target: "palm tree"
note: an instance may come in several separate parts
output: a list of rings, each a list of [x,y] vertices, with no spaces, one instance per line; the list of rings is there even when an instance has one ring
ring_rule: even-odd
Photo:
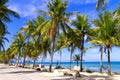
[[[23,43],[22,54],[21,54],[23,58],[23,69],[25,65],[26,57],[30,54],[27,50],[30,48],[27,48],[27,44],[30,42],[26,42],[28,43]]]
[[[66,32],[66,28],[68,28],[68,25],[66,23],[68,22],[68,18],[70,14],[71,13],[66,13],[65,11],[67,8],[67,1],[64,1],[64,2],[61,0],[53,0],[49,1],[47,6],[48,8],[48,12],[41,11],[44,12],[46,15],[47,13],[50,18],[51,19],[47,21],[43,24],[41,24],[45,26],[42,27],[44,31],[45,29],[47,33],[48,33],[50,41],[50,49],[51,47],[50,56],[50,62],[49,71],[51,72],[52,65],[53,59],[53,55],[55,52],[55,44],[56,36],[59,35],[60,30],[61,28],[63,32]]]
[[[1,0],[0,3],[0,23],[1,27],[0,28],[0,33],[1,31],[0,36],[1,36],[7,32],[8,32],[6,29],[5,21],[6,22],[11,22],[12,20],[10,18],[11,15],[15,17],[19,18],[19,17],[18,13],[14,12],[15,11],[10,10],[6,4],[9,0]]]
[[[118,19],[114,19],[113,17],[113,13],[112,12],[108,12],[106,11],[102,14],[101,12],[99,15],[99,19],[95,19],[94,22],[95,25],[98,26],[99,30],[99,35],[100,35],[98,39],[96,40],[103,42],[106,48],[107,48],[108,58],[108,75],[111,75],[110,62],[110,49],[112,46],[113,44],[114,46],[114,40],[116,39],[117,31],[118,31],[117,28],[119,25],[119,20]]]
[[[72,22],[74,23],[72,23],[76,28],[77,29],[78,29],[81,34],[81,42],[80,40],[81,44],[80,48],[81,52],[81,57],[80,55],[81,59],[80,70],[81,72],[83,70],[82,65],[83,56],[84,50],[85,34],[86,35],[87,35],[90,29],[90,27],[88,26],[90,26],[88,22],[88,16],[82,15],[77,15],[77,19]]]
[[[100,71],[102,74],[102,66],[103,68],[102,62],[103,52],[104,42],[102,41],[100,36],[101,36],[99,33],[100,30],[99,27],[94,27],[96,28],[91,29],[90,33],[91,35],[89,37],[89,42],[93,44],[94,44],[95,47],[99,47],[100,55]],[[94,21],[93,22],[94,24]]]
[[[58,36],[58,41],[57,39],[56,46],[57,50],[60,50],[64,48],[68,48],[68,49],[70,52],[70,68],[71,70],[72,56],[72,55],[75,49],[79,46],[80,46],[79,41],[80,43],[80,38],[77,38],[81,35],[80,34],[76,29],[69,29],[66,34],[62,33]],[[61,53],[60,55],[60,62],[61,60]]]
[[[34,68],[36,63],[36,59],[37,60],[39,55],[40,55],[37,45],[32,41],[30,41],[29,44],[29,49],[31,56],[31,57],[33,60],[33,70]]]
[[[60,54],[60,61],[59,59],[60,63],[60,67],[61,66],[62,54],[62,49],[67,47],[68,45],[65,43],[67,42],[66,35],[63,33],[61,33],[58,37],[57,41],[56,42],[56,47],[55,45],[56,51],[58,51]]]
[[[22,50],[25,38],[21,33],[17,33],[17,34],[11,46],[11,52],[12,50],[11,55],[18,55],[18,60],[17,64],[18,66],[19,62],[22,52]]]
[[[103,51],[103,42],[102,44],[98,42],[94,41],[93,42],[93,44],[97,45],[98,47],[99,45],[100,50],[99,48],[100,54],[100,73],[102,73],[102,65],[103,67],[102,63]],[[98,12],[100,9],[104,10],[106,6],[106,1],[108,0],[97,0],[96,9]],[[94,34],[98,32],[94,32],[94,30],[92,35],[95,37],[95,36],[98,37],[99,35],[100,34],[96,35]],[[94,40],[96,39],[92,39]]]
[[[34,42],[34,45],[36,45],[35,47],[31,47],[35,49],[35,51],[32,53],[32,54],[29,54],[29,57],[31,57],[34,58],[32,56],[35,56],[36,53],[36,56],[39,56],[37,55],[38,54],[38,47],[40,43],[40,32],[39,31],[36,31],[36,29],[41,24],[41,22],[43,22],[44,21],[44,17],[41,17],[41,16],[37,16],[37,18],[33,20],[34,19],[30,20],[26,23],[26,27],[21,28],[21,31],[20,32],[25,35],[25,39],[27,41],[26,47],[27,47],[26,53],[30,53],[29,49],[30,50],[30,44],[29,43],[32,41],[32,42]],[[36,42],[36,39],[37,39],[37,42]],[[34,59],[34,62],[35,62],[35,59]],[[34,65],[33,65],[33,68],[34,68]],[[35,38],[37,38],[35,39]],[[30,41],[30,40],[32,40]],[[33,54],[33,53],[35,53]],[[37,44],[37,45],[36,44]]]
[[[19,18],[19,17],[18,13],[14,12],[15,11],[10,10],[6,4],[9,0],[1,0],[0,3],[0,26],[1,24],[0,31],[0,48],[2,49],[3,48],[4,50],[3,42],[4,44],[4,40],[7,40],[8,42],[7,38],[3,37],[6,36],[4,35],[8,33],[6,24],[4,23],[9,22],[13,21],[12,20],[11,21],[10,16],[15,16],[13,17]]]
[[[34,43],[35,41],[34,46],[35,44],[35,49],[38,50],[36,51],[40,53],[40,57],[41,55],[42,57],[41,63],[42,65],[47,55],[47,53],[49,49],[49,39],[48,34],[43,31],[46,31],[46,28],[45,30],[41,30],[41,26],[42,28],[43,26],[44,25],[40,26],[42,25],[40,24],[44,24],[45,20],[44,16],[39,16],[35,19],[37,20],[34,20],[35,24],[35,26],[37,29],[38,30],[34,30],[32,34],[32,39]]]
[[[67,34],[67,43],[66,41],[68,48],[68,49],[70,52],[70,70],[71,68],[72,60],[72,56],[76,48],[76,44],[77,40],[75,34],[76,36],[75,32],[70,30]],[[79,43],[78,42],[78,44],[79,44]],[[65,45],[66,45],[66,44],[65,43]]]
[[[35,29],[36,25],[35,27],[35,21],[34,20],[30,20],[26,23],[26,27],[21,28],[20,32],[25,35],[25,39],[27,42],[28,43],[26,47],[29,48],[29,42],[31,38],[32,34],[35,30],[36,28]],[[27,54],[29,51],[29,49],[27,49]]]
[[[75,54],[73,57],[73,60],[77,62],[77,67],[78,65],[79,60],[80,62],[80,55],[79,54]]]

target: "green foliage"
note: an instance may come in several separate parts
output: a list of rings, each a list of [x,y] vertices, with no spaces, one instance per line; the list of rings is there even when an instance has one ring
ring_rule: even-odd
[[[11,22],[12,20],[11,21],[10,16],[13,16],[19,18],[19,17],[18,13],[15,12],[9,9],[6,5],[6,3],[10,0],[1,0],[0,3],[0,27],[1,25],[0,29],[0,33],[1,31],[0,36],[6,35],[4,34],[8,33],[6,26],[7,28],[6,23],[7,22]]]
[[[92,22],[96,25],[94,26],[97,26],[98,31],[97,29],[98,33],[97,31],[98,35],[97,33],[95,38],[94,36],[94,44],[96,39],[97,44],[98,42],[103,45],[104,42],[105,44],[108,39],[112,45],[114,43],[118,41],[116,40],[115,42],[116,37],[117,39],[118,32],[117,34],[119,24],[119,20],[118,19],[114,19],[113,17],[113,13],[111,12],[106,11],[102,14],[101,12],[99,15],[99,19],[92,20],[94,21]],[[95,30],[93,31],[97,32]],[[95,29],[97,28],[93,28]]]
[[[76,61],[80,61],[80,54],[76,54],[73,56],[73,60]]]
[[[10,58],[9,57],[6,51],[1,51],[0,54],[0,63],[5,63],[5,64],[9,63]]]

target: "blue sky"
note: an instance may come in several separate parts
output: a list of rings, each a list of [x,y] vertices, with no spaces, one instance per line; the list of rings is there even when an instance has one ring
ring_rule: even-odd
[[[47,1],[50,1],[48,0],[11,0],[5,5],[8,5],[9,8],[19,13],[21,18],[19,19],[17,19],[13,17],[11,17],[13,21],[14,22],[8,23],[7,22],[8,30],[11,34],[5,36],[10,40],[10,42],[6,42],[5,44],[5,48],[8,48],[11,43],[12,39],[13,39],[16,32],[22,27],[24,27],[26,22],[30,19],[31,19],[35,18],[38,14],[34,12],[37,10],[46,10],[47,12],[47,7],[46,5]],[[67,11],[81,12],[79,13],[83,14],[87,14],[91,20],[92,19],[97,18],[97,16],[98,12],[95,10],[96,2],[98,0],[69,0],[68,4],[68,8]],[[84,60],[87,61],[99,61],[99,48],[93,48],[95,49],[91,49],[87,51],[84,55]],[[119,55],[120,51],[119,48],[115,47],[112,48],[111,56],[111,60],[114,61],[120,61],[120,53]],[[120,0],[108,0],[107,10],[115,10],[118,5],[119,1]],[[63,49],[62,53],[63,57],[62,61],[69,61],[69,56],[67,56],[71,53],[69,52],[65,49]],[[59,54],[57,53],[55,53],[54,60],[55,61],[59,60]],[[107,56],[105,54],[103,60],[105,61],[107,60]],[[71,18],[73,21],[76,18],[74,14]],[[90,44],[86,44],[85,47],[88,47],[89,45]],[[48,58],[47,57],[46,61],[49,61],[49,55]],[[76,50],[75,53],[79,53],[80,52]]]

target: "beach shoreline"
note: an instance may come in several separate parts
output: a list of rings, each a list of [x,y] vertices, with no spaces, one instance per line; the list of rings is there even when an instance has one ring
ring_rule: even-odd
[[[7,79],[12,80],[67,80],[65,79],[70,80],[90,80],[88,79],[95,80],[120,80],[120,74],[118,74],[112,73],[112,76],[108,76],[107,73],[91,72],[93,73],[81,72],[80,73],[81,77],[79,78],[77,78],[73,76],[62,76],[56,73],[52,72],[53,73],[47,72],[43,72],[37,71],[33,69],[27,69],[14,66],[4,65],[6,64],[0,64],[0,78],[1,78],[0,80],[9,80]]]

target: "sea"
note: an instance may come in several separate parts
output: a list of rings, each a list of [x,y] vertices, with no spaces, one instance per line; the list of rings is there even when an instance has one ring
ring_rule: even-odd
[[[89,69],[90,70],[99,72],[100,68],[100,62],[83,62],[83,69]],[[116,73],[120,73],[120,61],[111,61],[111,72]],[[62,62],[58,64],[61,65],[62,68],[70,68],[70,62]],[[103,72],[107,72],[107,68],[106,70],[107,66],[108,63],[107,62],[103,62],[103,68],[104,66]],[[74,66],[77,66],[77,63],[76,62],[72,62],[71,67],[73,70]],[[50,63],[48,62],[44,62],[44,66],[49,66]],[[51,66],[56,67],[57,63],[58,62],[53,62],[53,65]],[[36,65],[39,65],[40,63],[41,62],[36,62]],[[30,64],[33,64],[33,62],[30,62]],[[80,63],[79,61],[79,65],[80,67]],[[21,63],[22,65],[22,62]]]
[[[94,71],[99,71],[100,69],[100,62],[83,62],[83,68],[86,69],[86,68],[91,70]],[[113,61],[115,62],[111,62],[111,72],[118,73],[120,73],[120,61],[115,61],[117,62]],[[70,66],[70,62],[62,62],[58,64],[62,65],[60,66],[64,68],[69,68]],[[78,64],[76,62],[72,62],[72,65],[71,66],[73,70],[74,66],[75,66]],[[107,64],[109,64],[107,62],[103,62],[103,67],[106,68],[107,68]],[[49,66],[50,63],[48,62],[44,62],[44,63],[45,66]],[[58,62],[53,62],[53,67],[56,67],[57,63]],[[107,72],[107,69],[103,69],[103,72]],[[40,64],[40,62],[35,63],[38,64]],[[31,63],[32,65],[32,62]],[[80,63],[79,64],[80,66]]]

